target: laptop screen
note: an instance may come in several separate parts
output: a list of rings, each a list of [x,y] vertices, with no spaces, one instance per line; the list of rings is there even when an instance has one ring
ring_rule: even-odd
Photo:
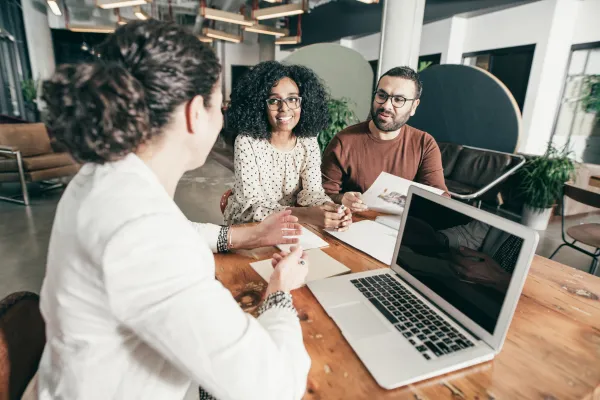
[[[493,334],[523,242],[523,239],[422,197],[413,193],[408,213],[397,259],[397,264],[430,289],[490,333]]]

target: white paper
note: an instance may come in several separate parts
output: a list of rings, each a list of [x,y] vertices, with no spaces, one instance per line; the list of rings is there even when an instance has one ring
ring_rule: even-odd
[[[442,196],[443,191],[426,185],[421,184],[384,172],[382,172],[373,184],[362,196],[363,202],[372,210],[390,214],[401,215],[404,209],[407,194],[410,186],[414,185]]]
[[[350,272],[350,269],[343,264],[336,260],[319,249],[313,249],[305,252],[307,255],[309,267],[309,271],[306,280],[308,282],[327,278],[333,276],[339,275]],[[268,283],[273,272],[273,267],[271,263],[271,259],[260,261],[249,264],[253,269]]]
[[[379,223],[369,220],[365,220],[355,223],[353,223],[347,231],[343,232],[326,231],[331,235],[357,249],[369,255],[387,265],[391,265],[392,260],[398,234],[398,231]]]
[[[385,215],[381,216],[377,216],[375,219],[375,222],[382,224],[396,230],[399,230],[400,228],[402,216],[400,215]]]
[[[302,227],[302,235],[298,238],[300,239],[298,244],[288,245],[290,244],[286,244],[276,245],[282,251],[290,252],[292,246],[297,246],[299,245],[305,250],[315,249],[323,247],[327,247],[329,244],[317,235],[304,227]]]

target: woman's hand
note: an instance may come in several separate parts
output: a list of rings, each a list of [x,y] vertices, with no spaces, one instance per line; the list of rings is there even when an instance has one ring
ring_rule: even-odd
[[[285,210],[287,211],[277,212],[272,214],[255,227],[256,229],[256,234],[259,239],[259,247],[271,246],[279,244],[294,244],[298,243],[299,239],[298,237],[302,234],[302,227],[298,222],[298,218],[292,215],[292,210]]]
[[[318,225],[326,229],[332,229],[336,231],[346,231],[352,223],[352,214],[350,209],[330,202],[318,207],[322,214],[318,213],[321,221]]]
[[[266,295],[279,291],[287,293],[304,285],[308,271],[308,259],[300,246],[291,248],[291,253],[282,252],[274,254],[272,259],[272,263],[274,270],[267,288]]]
[[[249,249],[261,247],[273,246],[279,244],[293,244],[298,243],[299,237],[302,233],[301,226],[298,222],[298,218],[292,215],[292,210],[288,210],[274,213],[269,216],[260,223],[254,226],[247,227],[241,226],[232,228],[232,244],[234,249]]]
[[[367,211],[368,209],[367,205],[362,201],[362,194],[358,192],[346,192],[343,196],[341,202],[344,206],[353,212],[358,212]]]

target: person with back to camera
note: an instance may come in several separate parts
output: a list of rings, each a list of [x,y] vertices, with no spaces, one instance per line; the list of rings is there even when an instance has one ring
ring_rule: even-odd
[[[326,195],[322,184],[320,151],[316,137],[329,123],[326,89],[316,74],[309,68],[298,65],[285,65],[275,61],[267,61],[254,66],[240,81],[233,90],[230,107],[227,114],[228,130],[235,136],[234,153],[235,183],[224,214],[226,222],[233,223],[260,221],[275,212],[288,209],[304,223],[308,223],[335,230],[346,230],[353,220],[350,210],[336,204]]]
[[[58,205],[50,241],[46,273],[41,293],[41,310],[46,323],[47,341],[38,371],[39,399],[183,399],[191,385],[200,385],[202,399],[300,399],[305,391],[310,359],[303,344],[302,332],[290,292],[303,284],[309,267],[300,248],[273,256],[274,271],[256,319],[242,311],[228,290],[215,279],[215,264],[208,242],[214,250],[284,242],[282,229],[298,230],[297,221],[284,211],[254,228],[221,228],[190,223],[173,200],[176,185],[185,172],[202,166],[222,127],[220,66],[212,49],[177,25],[152,20],[132,22],[116,30],[100,47],[100,63],[60,66],[51,80],[44,83],[44,99],[48,105],[50,127],[77,159],[85,163],[66,189]]]

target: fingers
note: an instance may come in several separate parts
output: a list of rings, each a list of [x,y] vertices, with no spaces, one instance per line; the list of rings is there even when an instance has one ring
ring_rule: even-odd
[[[467,247],[461,246],[459,249],[460,253],[465,256],[471,256],[480,257],[481,255],[481,253]]]
[[[298,218],[295,216],[291,215],[291,210],[287,210],[286,213],[288,213],[288,215],[284,215],[282,218],[283,222],[286,223],[296,223],[298,222]],[[289,213],[287,212],[289,211]]]
[[[284,236],[298,236],[302,235],[302,229],[300,224],[291,223],[289,224],[285,224],[282,228],[282,229]]]
[[[326,212],[325,211],[324,216],[326,220],[328,219],[334,221],[339,221],[344,219],[345,215],[345,214],[336,213],[332,212]]]
[[[283,244],[296,244],[300,242],[299,238],[295,237],[284,237],[283,240]]]
[[[333,213],[338,214],[342,214],[344,211],[345,207],[344,205],[340,205],[330,202],[328,202],[321,206],[322,210]]]

